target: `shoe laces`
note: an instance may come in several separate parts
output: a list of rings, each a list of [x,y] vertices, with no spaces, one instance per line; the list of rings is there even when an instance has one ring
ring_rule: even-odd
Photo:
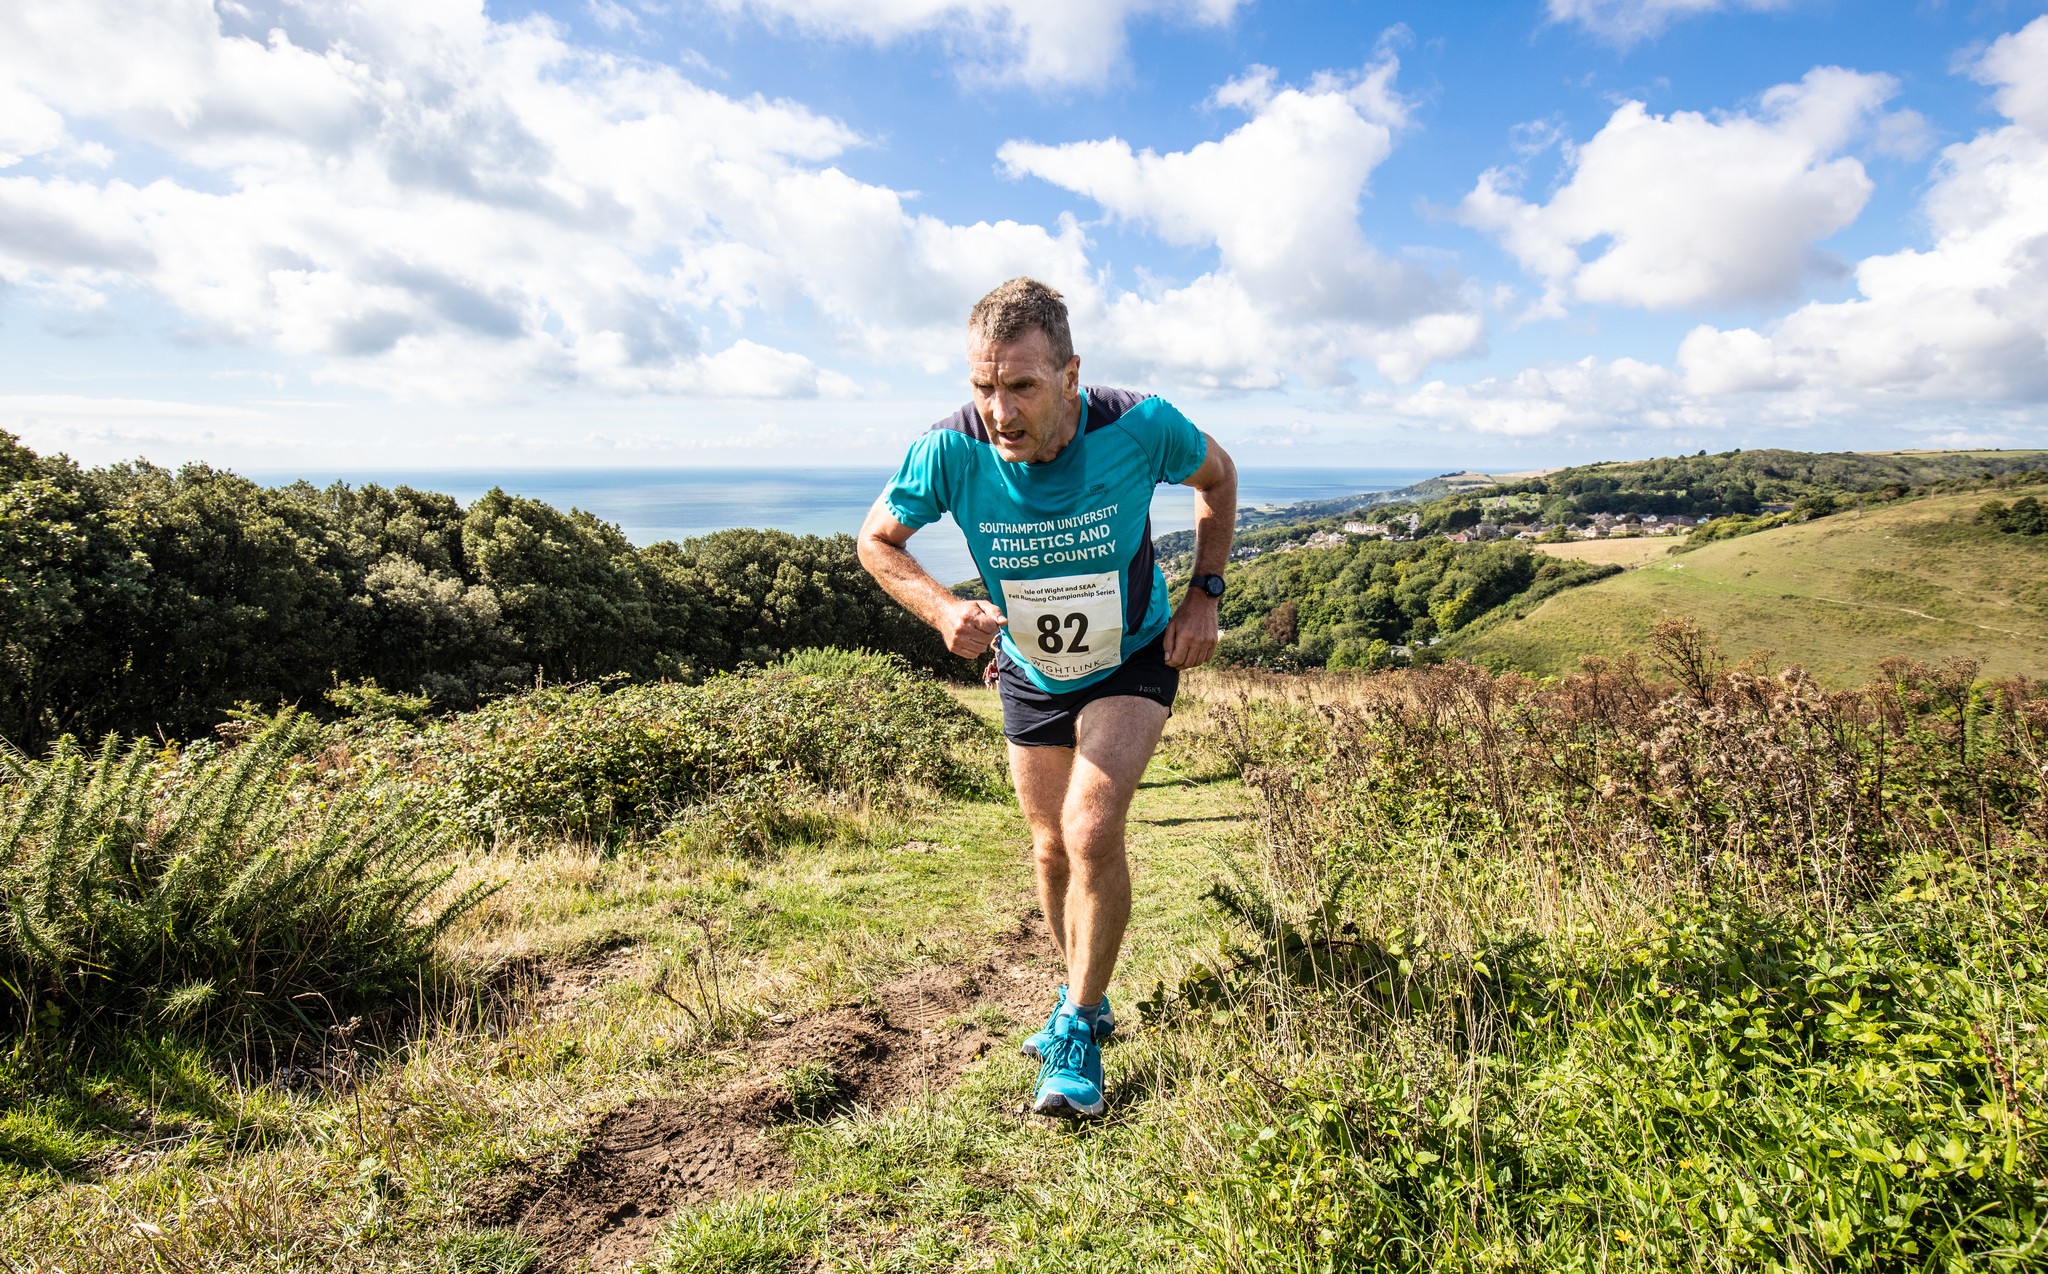
[[[1069,1071],[1079,1074],[1082,1070],[1086,1059],[1088,1044],[1087,1037],[1074,1034],[1062,1029],[1055,1028],[1048,1039],[1041,1045],[1040,1053],[1045,1066],[1054,1071]]]

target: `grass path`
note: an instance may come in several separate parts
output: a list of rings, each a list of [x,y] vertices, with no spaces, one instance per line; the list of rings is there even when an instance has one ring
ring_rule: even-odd
[[[866,1111],[788,1133],[782,1143],[795,1168],[790,1185],[772,1196],[739,1196],[674,1223],[649,1269],[664,1274],[731,1269],[905,1272],[969,1270],[1167,1270],[1189,1268],[1191,1253],[1166,1218],[1177,1198],[1176,1176],[1188,1166],[1186,1094],[1177,1091],[1175,1051],[1187,1043],[1139,1032],[1133,1007],[1159,979],[1174,980],[1190,956],[1214,951],[1216,921],[1200,895],[1221,872],[1219,852],[1243,846],[1251,832],[1252,804],[1241,782],[1187,775],[1155,760],[1133,804],[1127,832],[1134,887],[1134,914],[1111,993],[1130,1028],[1104,1049],[1112,1111],[1107,1118],[1077,1126],[1026,1114],[1036,1064],[1015,1054],[1015,1044],[1037,1021],[1013,1014],[998,1032],[1003,1041],[950,1088],[922,1105]],[[911,835],[938,843],[977,842],[989,850],[953,859],[953,898],[979,897],[978,917],[961,929],[992,933],[1027,910],[1036,921],[1025,824],[1013,805],[940,809],[911,825]],[[928,916],[935,896],[896,867],[873,883],[901,908],[892,929]]]
[[[1105,1226],[1143,1230],[1162,1184],[1158,1143],[1181,1134],[1157,1041],[1137,1031],[1109,1051],[1113,1117],[1078,1129],[1023,1114],[1036,1066],[1014,1052],[1048,1000],[1056,969],[1037,919],[1027,831],[1013,801],[949,802],[906,816],[876,815],[862,838],[793,847],[762,859],[676,857],[654,848],[605,858],[568,846],[473,865],[511,885],[454,938],[469,958],[511,962],[470,1018],[432,1027],[394,1057],[363,1053],[358,1080],[324,1089],[209,1078],[198,1056],[143,1059],[100,1077],[93,1092],[6,1114],[9,1143],[62,1149],[41,1168],[17,1162],[0,1184],[0,1270],[135,1270],[568,1271],[574,1264],[521,1265],[534,1251],[508,1204],[562,1178],[620,1111],[693,1101],[747,1082],[787,1083],[750,1040],[774,1039],[774,1025],[882,1002],[905,978],[974,966],[999,950],[1028,961],[1043,990],[973,1007],[970,1027],[993,1041],[953,1087],[905,1109],[857,1109],[768,1131],[790,1171],[776,1192],[743,1192],[685,1215],[660,1270],[1098,1268],[1088,1246]],[[1247,842],[1252,805],[1241,783],[1153,763],[1135,800],[1128,829],[1135,890],[1134,918],[1112,992],[1126,1021],[1153,983],[1215,948],[1214,916],[1200,896],[1220,870],[1219,852]],[[718,1005],[694,988],[707,946],[716,954]],[[992,691],[961,692],[984,718],[996,714]],[[1144,1269],[1174,1266],[1156,1251]]]
[[[2022,631],[1953,618],[1933,615],[1907,607],[1829,597],[1816,594],[1811,599],[1819,602],[1853,608],[1894,612],[1907,615],[1927,622],[1954,624],[2009,636],[2026,638],[2034,635]]]

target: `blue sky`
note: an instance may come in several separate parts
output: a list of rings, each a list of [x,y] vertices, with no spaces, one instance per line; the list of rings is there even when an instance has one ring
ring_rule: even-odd
[[[1190,0],[599,0],[484,5],[463,0],[28,0],[0,11],[0,428],[84,460],[202,461],[263,469],[879,464],[963,397],[959,326],[972,299],[1011,273],[1035,273],[1068,293],[1087,379],[1162,391],[1252,465],[1516,467],[1732,447],[2048,446],[2048,20],[2041,4],[1854,4],[1816,0],[1573,0],[1421,5]]]

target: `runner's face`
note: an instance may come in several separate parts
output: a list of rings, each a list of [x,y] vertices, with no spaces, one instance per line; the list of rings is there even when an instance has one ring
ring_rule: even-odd
[[[970,378],[976,408],[1001,458],[1014,462],[1035,462],[1052,459],[1070,438],[1079,413],[1078,356],[1070,358],[1063,369],[1053,362],[1049,342],[1042,331],[1033,330],[1014,341],[999,344],[970,338],[969,352]]]

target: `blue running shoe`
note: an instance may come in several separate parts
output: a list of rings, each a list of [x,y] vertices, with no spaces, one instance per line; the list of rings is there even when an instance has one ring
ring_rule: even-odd
[[[1087,1023],[1073,1013],[1058,1014],[1041,1045],[1042,1063],[1033,1108],[1034,1113],[1072,1118],[1100,1116],[1106,1106],[1100,1050]]]
[[[1042,1045],[1052,1029],[1055,1020],[1067,1004],[1067,986],[1060,985],[1056,1003],[1043,1028],[1025,1039],[1019,1049],[1023,1055],[1035,1058],[1042,1058]],[[1098,1043],[1111,1035],[1115,1028],[1115,1020],[1109,1000],[1105,994],[1100,1011],[1093,1025],[1094,1038]]]

